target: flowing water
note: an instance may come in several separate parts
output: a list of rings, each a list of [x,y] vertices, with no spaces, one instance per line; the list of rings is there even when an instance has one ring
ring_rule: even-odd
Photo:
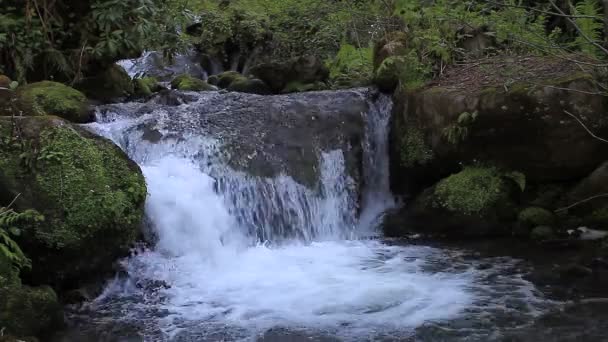
[[[90,125],[91,129],[114,140],[142,167],[149,190],[146,209],[151,244],[122,262],[126,271],[111,282],[99,298],[72,313],[72,320],[81,326],[80,330],[96,329],[100,341],[355,341],[366,340],[479,341],[498,340],[504,331],[524,326],[552,304],[541,297],[532,284],[522,279],[523,268],[517,261],[503,258],[474,260],[462,251],[420,246],[405,246],[384,241],[378,236],[377,227],[382,212],[396,205],[388,186],[388,151],[387,142],[391,105],[390,98],[361,92],[360,96],[366,96],[369,108],[365,114],[365,138],[363,142],[363,190],[360,196],[353,179],[346,170],[345,154],[340,150],[318,151],[320,163],[320,182],[317,188],[305,187],[286,174],[269,177],[256,177],[229,167],[222,156],[222,140],[202,128],[174,130],[175,122],[197,114],[197,106],[213,97],[229,96],[211,92],[191,95],[197,100],[169,109],[153,109],[141,114],[140,108],[151,104],[123,104],[99,108],[98,123]],[[167,138],[152,142],[144,138],[140,127],[152,125]]]

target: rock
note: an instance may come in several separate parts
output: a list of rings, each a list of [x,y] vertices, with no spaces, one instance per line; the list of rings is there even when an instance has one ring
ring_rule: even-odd
[[[227,71],[217,75],[217,82],[216,84],[219,88],[224,89],[228,88],[234,81],[238,80],[242,80],[246,79],[243,75],[238,72],[234,71]]]
[[[374,84],[377,85],[380,90],[384,92],[390,92],[394,90],[397,86],[399,82],[402,69],[406,62],[403,56],[393,56],[387,58],[381,63],[376,72],[374,78]]]
[[[138,78],[133,80],[134,86],[134,95],[138,97],[146,97],[150,96],[154,93],[158,92],[164,88],[159,84],[157,79],[153,77],[145,77],[143,78]]]
[[[558,270],[562,278],[583,278],[591,276],[593,274],[593,270],[589,268],[582,265],[572,263],[574,264],[569,264],[562,266]]]
[[[97,73],[80,81],[76,84],[76,88],[82,91],[90,98],[106,103],[116,101],[131,96],[134,92],[133,82],[127,72],[120,66],[115,64],[114,64],[107,68]]]
[[[205,72],[199,63],[201,58],[200,54],[195,51],[188,51],[184,53],[177,54],[169,61],[164,57],[162,52],[154,51],[149,51],[144,53],[141,57],[134,59],[120,61],[119,63],[128,73],[134,77],[153,77],[162,82],[167,82],[179,75],[186,74],[196,78],[204,78]]]
[[[553,230],[554,229],[549,226],[538,226],[531,230],[530,237],[534,240],[541,241],[545,240],[549,240],[555,237],[555,235]]]
[[[219,79],[218,75],[212,75],[208,77],[207,82],[208,83],[212,85],[218,86]]]
[[[379,41],[375,44],[374,49],[374,55],[373,59],[374,65],[374,71],[377,70],[380,66],[387,58],[404,55],[407,51],[407,33],[400,31],[395,31],[387,34]]]
[[[178,106],[182,104],[192,102],[197,99],[189,94],[181,93],[177,91],[165,89],[160,91],[159,93],[155,95],[154,100],[155,104],[170,106]]]
[[[196,100],[176,108],[157,104],[164,92],[155,96],[151,101],[156,112],[166,111],[179,116],[179,120],[159,120],[151,115],[148,121],[134,127],[133,136],[139,137],[143,135],[151,142],[164,142],[168,140],[186,138],[194,132],[198,134],[202,129],[211,136],[222,137],[220,157],[234,169],[256,176],[272,178],[282,174],[290,176],[297,182],[313,190],[318,190],[323,154],[338,150],[343,151],[345,170],[353,180],[353,189],[361,185],[362,145],[365,128],[362,114],[369,110],[369,104],[376,93],[367,89],[335,92],[312,92],[273,96],[262,96],[233,92],[221,93],[217,92],[196,94]],[[100,108],[100,113],[121,111],[116,104]],[[120,112],[129,115],[133,109],[126,108]],[[169,134],[159,134],[159,132],[172,132]],[[148,107],[149,103],[141,106]]]
[[[55,115],[76,123],[84,123],[93,121],[93,117],[89,111],[87,98],[81,92],[77,90],[59,83],[48,81],[44,81],[27,85],[19,88],[17,92],[17,105],[24,115]]]
[[[8,337],[9,335],[22,336],[48,336],[52,331],[61,327],[63,323],[63,316],[61,306],[54,291],[49,286],[31,287],[22,285],[17,272],[9,262],[0,253],[0,324],[3,334],[0,334],[0,341],[2,341],[2,335]]]
[[[505,87],[482,86],[478,89],[467,89],[456,86],[436,86],[413,92],[396,95],[391,143],[393,186],[396,192],[415,192],[458,170],[460,165],[481,161],[506,169],[521,171],[529,183],[542,183],[568,181],[586,176],[608,158],[608,151],[604,143],[591,137],[577,121],[564,112],[568,111],[581,118],[587,126],[601,136],[608,136],[608,126],[602,124],[605,120],[605,96],[588,94],[596,91],[594,82],[588,74],[575,73],[569,76],[556,79],[534,80],[541,85],[513,84],[505,92]],[[422,147],[433,157],[423,158],[414,164],[401,158],[412,153],[409,145],[402,142],[412,139],[409,132],[416,132],[419,141],[414,148]],[[466,116],[474,120],[462,120]]]
[[[9,89],[11,86],[12,81],[8,76],[0,74],[0,88],[5,88]]]
[[[280,63],[278,62],[264,63],[254,66],[251,70],[251,74],[260,79],[269,86],[274,93],[279,93],[283,92],[287,85],[291,82],[298,82],[301,84],[313,84],[317,82],[325,82],[329,77],[329,70],[321,60],[313,56],[304,56]]]
[[[608,194],[608,161],[606,161],[586,177],[581,180],[567,195],[567,202],[571,204],[587,200],[593,197],[604,194]],[[601,197],[588,201],[587,201],[574,208],[577,212],[588,213],[596,210],[598,215],[603,209],[608,207],[608,197]],[[605,223],[608,227],[608,220],[601,222],[601,219],[599,223]]]
[[[402,214],[405,218],[406,224],[411,231],[426,233],[432,235],[441,235],[460,238],[465,237],[498,236],[510,235],[510,223],[515,217],[511,186],[498,169],[491,167],[466,167],[460,172],[452,175],[442,180],[434,186],[423,191]]]
[[[27,275],[29,284],[50,284],[56,289],[75,288],[84,282],[97,280],[111,270],[114,259],[125,255],[139,234],[146,194],[146,186],[140,168],[109,140],[95,135],[84,129],[53,116],[33,116],[35,117],[0,118],[0,135],[7,138],[0,146],[0,203],[4,206],[20,194],[14,204],[15,210],[35,209],[44,216],[44,221],[27,224],[17,242],[32,261],[32,270]],[[14,135],[19,131],[19,138]]]
[[[518,218],[518,222],[523,225],[529,228],[540,226],[553,226],[556,222],[555,215],[551,212],[545,209],[537,207],[529,207],[520,212]]]
[[[171,87],[174,89],[184,91],[209,91],[216,90],[215,86],[210,85],[206,82],[188,75],[180,75],[171,81]]]
[[[227,88],[228,91],[248,93],[262,95],[268,95],[272,93],[270,89],[262,80],[256,79],[238,78],[230,84]]]
[[[285,93],[294,93],[299,92],[316,91],[323,90],[327,87],[326,86],[325,84],[320,82],[310,83],[306,84],[295,81],[294,81],[287,84],[282,92]]]

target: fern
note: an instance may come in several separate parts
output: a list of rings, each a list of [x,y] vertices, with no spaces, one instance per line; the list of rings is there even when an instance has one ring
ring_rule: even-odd
[[[37,222],[41,221],[45,218],[34,210],[27,210],[21,213],[15,212],[14,210],[3,207],[0,210],[0,255],[9,260],[16,269],[31,268],[31,262],[22,251],[20,247],[12,237],[17,237],[21,234],[21,230],[18,226],[26,222]]]
[[[591,42],[601,43],[603,24],[599,18],[601,18],[601,9],[597,0],[584,0],[574,5],[572,11],[575,16],[582,16],[575,19],[576,24],[580,29],[579,35],[575,40],[575,45],[584,53],[594,56],[599,56],[601,51]]]

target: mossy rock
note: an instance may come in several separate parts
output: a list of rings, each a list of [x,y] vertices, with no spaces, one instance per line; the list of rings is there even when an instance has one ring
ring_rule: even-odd
[[[217,75],[217,86],[222,89],[225,89],[229,87],[233,82],[237,80],[242,81],[247,79],[241,74],[235,71],[227,71]]]
[[[159,83],[157,79],[153,77],[146,77],[142,78],[138,78],[133,80],[134,90],[134,95],[138,97],[148,97],[159,91],[163,88]]]
[[[394,90],[399,83],[403,67],[406,62],[404,58],[400,56],[393,56],[389,57],[382,62],[378,68],[375,74],[374,83],[381,91],[386,92],[390,92]]]
[[[466,215],[477,215],[484,216],[501,202],[508,200],[508,189],[498,169],[491,167],[466,167],[460,172],[442,180],[437,185],[434,192],[436,203],[442,207],[450,211]]]
[[[134,88],[133,83],[129,75],[121,66],[115,64],[92,76],[84,78],[84,79],[77,83],[76,88],[84,92],[89,98],[104,102],[112,102],[124,98],[126,98],[134,94]]]
[[[12,81],[8,76],[0,74],[0,87],[3,88],[10,88]]]
[[[45,221],[25,227],[18,241],[24,251],[32,260],[31,280],[35,284],[51,284],[56,288],[77,287],[80,283],[103,276],[104,271],[109,271],[114,260],[126,253],[139,234],[146,191],[145,181],[138,166],[110,141],[56,117],[41,116],[37,117],[0,118],[0,135],[6,137],[0,144],[0,202],[5,204],[21,193],[14,205],[16,210],[34,209],[44,215]]]
[[[229,85],[227,89],[229,91],[248,93],[262,95],[268,95],[272,93],[270,89],[262,80],[256,79],[238,78]]]
[[[48,286],[36,287],[30,287],[22,285],[18,276],[18,272],[10,263],[7,259],[0,254],[0,326],[4,329],[3,333],[6,335],[24,336],[29,335],[42,337],[61,326],[63,323],[62,309],[58,301],[57,296],[53,290]]]
[[[538,226],[531,230],[530,237],[531,239],[539,241],[549,240],[555,237],[554,231],[552,227],[550,226]]]
[[[171,87],[174,89],[184,91],[208,91],[215,90],[215,87],[200,79],[191,76],[186,74],[178,76],[171,81]]]
[[[207,82],[209,84],[217,86],[219,81],[219,79],[218,75],[212,75],[208,77]]]
[[[548,210],[543,208],[537,207],[529,207],[520,212],[518,216],[518,222],[523,225],[530,228],[540,226],[553,226],[556,222],[556,218],[554,214]]]
[[[18,89],[17,94],[17,104],[20,110],[26,115],[55,115],[76,123],[82,123],[91,122],[93,118],[89,111],[87,99],[84,94],[77,90],[57,82],[43,81],[24,86]]]

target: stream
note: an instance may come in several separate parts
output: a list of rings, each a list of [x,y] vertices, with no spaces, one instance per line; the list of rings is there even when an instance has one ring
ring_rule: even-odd
[[[69,309],[69,319],[74,327],[70,341],[466,341],[503,341],[508,334],[530,326],[536,318],[561,305],[547,298],[524,277],[529,270],[526,263],[509,257],[473,257],[464,249],[383,240],[378,227],[384,211],[399,205],[389,191],[388,130],[392,103],[389,97],[364,90],[341,91],[263,97],[212,92],[182,94],[188,99],[168,106],[152,98],[149,102],[116,104],[97,107],[97,121],[88,128],[113,140],[141,166],[148,185],[146,236],[148,243],[135,250],[132,256],[121,262],[123,269],[94,301]],[[315,145],[317,183],[310,187],[292,177],[287,166],[273,176],[254,174],[229,162],[233,149],[226,148],[229,136],[250,145],[248,137],[231,134],[248,120],[245,111],[275,107],[280,115],[296,115],[285,109],[298,104],[299,112],[322,111],[342,96],[358,97],[368,108],[360,114],[365,125],[360,143],[361,170],[359,179],[351,169],[349,152],[328,144]],[[252,160],[268,151],[266,145],[256,146],[239,159]],[[290,163],[281,154],[275,164]],[[294,125],[290,134],[305,134]],[[320,141],[313,133],[304,139]]]

